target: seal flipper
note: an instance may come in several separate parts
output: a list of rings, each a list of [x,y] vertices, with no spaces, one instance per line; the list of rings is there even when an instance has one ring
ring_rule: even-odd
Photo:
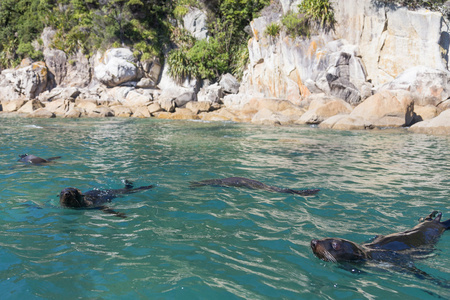
[[[125,188],[126,189],[132,189],[134,186],[132,182],[128,180],[122,180],[123,184],[124,182]]]
[[[60,157],[62,156],[58,156],[54,157],[51,157],[45,160],[49,161],[53,161],[54,160],[62,158]]]
[[[448,220],[440,223],[445,227],[446,230],[450,229],[450,219]]]
[[[106,206],[102,206],[97,208],[99,209],[106,213],[115,215],[116,216],[122,218],[127,218],[126,214],[125,213],[117,212],[114,210]]]
[[[295,194],[303,196],[308,196],[317,194],[320,190],[321,189],[315,189],[297,190],[287,189],[287,193]]]

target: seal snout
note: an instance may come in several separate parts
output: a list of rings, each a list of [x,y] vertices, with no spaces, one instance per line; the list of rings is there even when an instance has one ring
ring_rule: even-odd
[[[318,240],[316,239],[312,239],[310,244],[312,249],[314,250],[315,249],[318,242]]]

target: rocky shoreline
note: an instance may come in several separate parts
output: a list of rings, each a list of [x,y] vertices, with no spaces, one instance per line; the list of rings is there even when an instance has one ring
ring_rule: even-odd
[[[80,52],[70,55],[50,47],[55,31],[50,28],[45,29],[41,36],[44,61],[35,62],[25,59],[18,68],[3,70],[0,74],[0,116],[18,116],[42,118],[126,117],[245,122],[268,125],[292,125],[315,124],[322,128],[342,130],[407,127],[413,132],[444,135],[450,135],[450,78],[448,53],[450,49],[449,30],[444,25],[448,23],[442,14],[425,10],[411,11],[404,7],[376,5],[370,0],[365,0],[358,5],[350,1],[340,1],[333,3],[338,26],[334,32],[324,32],[307,38],[294,38],[282,33],[275,37],[264,35],[265,29],[269,24],[280,22],[280,17],[296,6],[297,1],[282,1],[269,7],[251,23],[252,36],[248,43],[249,63],[240,82],[230,74],[225,74],[216,82],[188,79],[183,82],[175,82],[168,74],[168,67],[157,58],[142,61],[129,48],[114,48],[87,58]],[[194,7],[186,16],[185,29],[193,33],[201,31],[195,18],[205,18],[206,14]]]

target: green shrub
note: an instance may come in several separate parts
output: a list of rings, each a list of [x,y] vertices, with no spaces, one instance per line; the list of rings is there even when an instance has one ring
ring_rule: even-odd
[[[286,31],[292,38],[309,36],[310,35],[310,31],[307,20],[302,16],[304,15],[297,14],[291,11],[285,15],[282,19],[281,21],[286,30]]]
[[[275,23],[272,23],[268,25],[265,30],[265,34],[272,37],[276,37],[279,33],[281,29],[281,26],[279,24]]]
[[[320,27],[326,28],[330,28],[334,27],[335,22],[333,8],[328,0],[303,0],[299,6],[299,12],[304,14],[306,18],[315,22],[319,23]]]

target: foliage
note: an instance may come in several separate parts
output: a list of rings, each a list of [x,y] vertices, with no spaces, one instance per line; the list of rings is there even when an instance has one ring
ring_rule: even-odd
[[[287,33],[293,38],[300,36],[309,36],[310,34],[310,30],[309,28],[307,19],[302,15],[295,13],[291,11],[285,15],[282,19],[282,23],[285,28]]]
[[[318,22],[320,27],[325,28],[332,28],[335,22],[333,9],[330,4],[329,0],[303,0],[299,6],[299,12],[305,14],[306,18],[315,22]]]
[[[173,30],[176,34],[174,39],[179,47],[169,53],[167,61],[171,76],[181,81],[187,78],[212,79],[213,80],[217,78],[222,74],[229,72],[241,77],[248,59],[248,55],[247,44],[248,36],[244,29],[263,7],[269,4],[271,0],[213,0],[205,2],[211,12],[209,19],[209,27],[210,37],[206,40],[196,40],[186,33],[179,30]]]
[[[265,34],[269,36],[274,37],[278,35],[281,29],[281,26],[279,24],[275,23],[271,23],[266,27]]]
[[[128,47],[142,60],[152,60],[155,56],[161,58],[175,44],[179,50],[172,50],[167,57],[172,76],[181,79],[188,77],[215,79],[226,71],[241,74],[248,60],[247,41],[249,37],[244,29],[263,7],[269,4],[271,0],[121,0],[0,0],[0,63],[0,67],[15,67],[23,58],[28,57],[35,60],[42,59],[43,42],[38,42],[44,27],[50,27],[56,32],[51,41],[51,46],[70,54],[80,51],[88,57],[98,50],[105,50],[111,47]],[[207,40],[198,41],[175,24],[176,20],[182,17],[190,7],[201,7],[206,5],[209,13],[208,17],[209,35]],[[273,34],[277,31],[274,25]]]

